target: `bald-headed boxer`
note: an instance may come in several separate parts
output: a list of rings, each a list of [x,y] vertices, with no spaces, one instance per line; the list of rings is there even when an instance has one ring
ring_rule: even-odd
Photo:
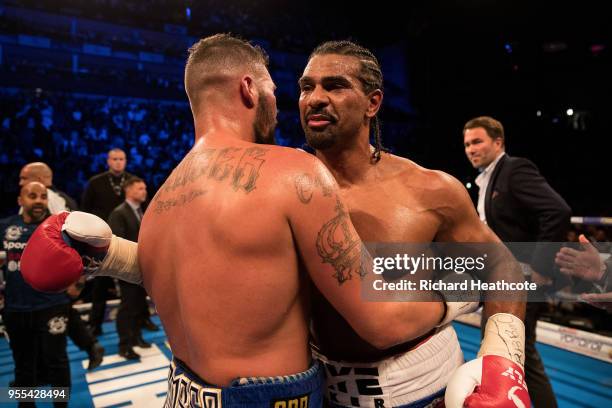
[[[377,115],[383,100],[383,79],[380,66],[376,58],[369,50],[348,41],[323,43],[314,50],[299,81],[300,93],[299,104],[301,120],[308,145],[316,150],[316,155],[331,172],[338,183],[340,195],[346,202],[351,219],[364,242],[389,243],[422,243],[434,241],[465,243],[500,243],[495,234],[479,220],[468,194],[459,181],[444,173],[426,169],[409,160],[384,152],[381,146]],[[316,353],[326,366],[327,378],[327,394],[331,404],[336,406],[387,407],[425,407],[442,399],[446,385],[463,360],[455,332],[449,324],[416,340],[383,350],[373,346],[365,339],[323,298],[316,295],[313,301],[313,324]],[[524,318],[525,306],[524,297],[518,302],[486,302],[484,307],[485,337],[477,359],[458,370],[446,394],[446,407],[473,406],[515,407],[514,401],[508,398],[510,389],[514,398],[529,406],[529,400],[523,380]],[[501,257],[487,262],[491,270],[487,280],[523,281],[518,265],[509,269]],[[373,130],[376,142],[375,148],[370,145],[370,135]]]
[[[185,84],[195,122],[196,144],[159,190],[142,221],[136,262],[135,244],[111,236],[102,221],[82,213],[58,216],[42,227],[29,248],[31,256],[24,256],[31,271],[35,262],[63,261],[77,266],[80,259],[65,241],[74,247],[86,242],[86,267],[137,279],[139,265],[146,289],[155,302],[174,354],[171,368],[166,406],[320,407],[323,378],[317,363],[313,364],[308,344],[309,304],[308,277],[362,338],[381,347],[400,343],[423,334],[443,318],[444,308],[441,302],[402,303],[361,301],[361,284],[373,278],[368,269],[371,261],[352,225],[333,177],[315,157],[292,149],[259,144],[272,142],[276,114],[275,87],[266,68],[267,60],[261,49],[227,35],[216,35],[199,41],[191,49],[185,72]],[[28,276],[32,282],[49,287],[74,278],[65,273],[53,282],[42,276]],[[306,178],[319,181],[306,197],[302,195]]]

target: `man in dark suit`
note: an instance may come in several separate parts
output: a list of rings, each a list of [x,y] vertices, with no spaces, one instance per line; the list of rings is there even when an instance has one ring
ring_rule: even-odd
[[[511,157],[505,153],[505,143],[503,126],[500,122],[490,117],[483,116],[472,119],[465,124],[463,131],[465,152],[473,167],[479,169],[480,173],[476,180],[479,190],[477,208],[480,218],[505,242],[532,242],[534,245],[521,245],[514,253],[520,262],[527,277],[541,287],[552,284],[554,255],[556,251],[552,245],[536,243],[564,241],[570,222],[571,210],[562,197],[550,186],[534,164],[526,158]],[[536,408],[556,406],[554,394],[535,344],[535,331],[538,318],[544,305],[542,302],[528,302],[525,322],[526,338],[525,359],[526,379],[531,400]]]
[[[148,348],[152,346],[142,339],[141,328],[144,320],[148,317],[148,312],[145,316],[146,304],[146,293],[143,287],[123,281],[119,281],[121,293],[121,303],[117,316],[117,330],[119,337],[119,355],[127,359],[137,359],[141,357],[132,349],[136,346]],[[126,181],[124,186],[125,196],[125,201],[114,209],[109,216],[108,222],[114,234],[120,237],[137,242],[143,211],[141,207],[147,197],[146,183],[138,177],[132,177]]]

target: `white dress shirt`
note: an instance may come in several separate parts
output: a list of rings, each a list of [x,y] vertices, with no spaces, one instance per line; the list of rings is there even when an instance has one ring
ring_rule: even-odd
[[[505,155],[505,152],[501,152],[496,159],[492,162],[485,168],[480,173],[475,180],[476,185],[479,187],[477,210],[480,218],[486,225],[485,203],[485,199],[486,193],[490,180],[492,174],[497,164],[503,155]]]

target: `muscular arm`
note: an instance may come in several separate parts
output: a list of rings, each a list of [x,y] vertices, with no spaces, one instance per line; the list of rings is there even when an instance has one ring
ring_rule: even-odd
[[[452,203],[452,205],[440,207],[436,210],[442,221],[442,225],[436,236],[436,241],[463,243],[489,243],[494,245],[487,246],[488,258],[486,264],[485,275],[479,277],[488,282],[494,282],[504,280],[508,282],[520,282],[524,280],[520,267],[510,252],[488,226],[480,220],[467,192],[459,181],[447,175],[441,175],[444,188],[440,189],[441,193],[437,199],[444,203]],[[484,306],[483,321],[487,321],[489,317],[497,313],[510,313],[524,320],[525,310],[526,295],[517,293],[508,301],[498,301],[504,294],[493,291],[487,291]]]
[[[304,173],[295,175],[291,192],[287,198],[288,219],[299,254],[312,280],[319,290],[362,338],[378,348],[386,348],[408,341],[426,333],[441,320],[444,309],[442,302],[368,302],[362,299],[362,285],[369,285],[374,278],[371,271],[372,261],[353,226],[347,210],[338,193],[338,187],[332,176],[322,164],[312,157],[307,157],[308,164]]]

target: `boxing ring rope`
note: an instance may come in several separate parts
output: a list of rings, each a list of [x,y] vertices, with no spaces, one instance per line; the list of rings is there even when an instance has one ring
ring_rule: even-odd
[[[612,217],[578,216],[572,216],[571,219],[571,223],[577,225],[585,225],[606,226],[612,226]]]
[[[537,336],[538,342],[556,347],[600,360],[608,363],[612,363],[612,338],[602,335],[543,321],[538,321],[537,326]],[[574,225],[612,226],[612,217],[590,216],[572,216],[570,222]],[[459,317],[455,320],[465,324],[476,327],[480,327],[481,315],[480,311]]]
[[[548,322],[538,321],[536,331],[538,342],[597,359],[612,364],[612,338],[597,334]],[[481,309],[476,312],[461,316],[455,319],[455,320],[464,324],[476,327],[480,327],[481,319]]]

